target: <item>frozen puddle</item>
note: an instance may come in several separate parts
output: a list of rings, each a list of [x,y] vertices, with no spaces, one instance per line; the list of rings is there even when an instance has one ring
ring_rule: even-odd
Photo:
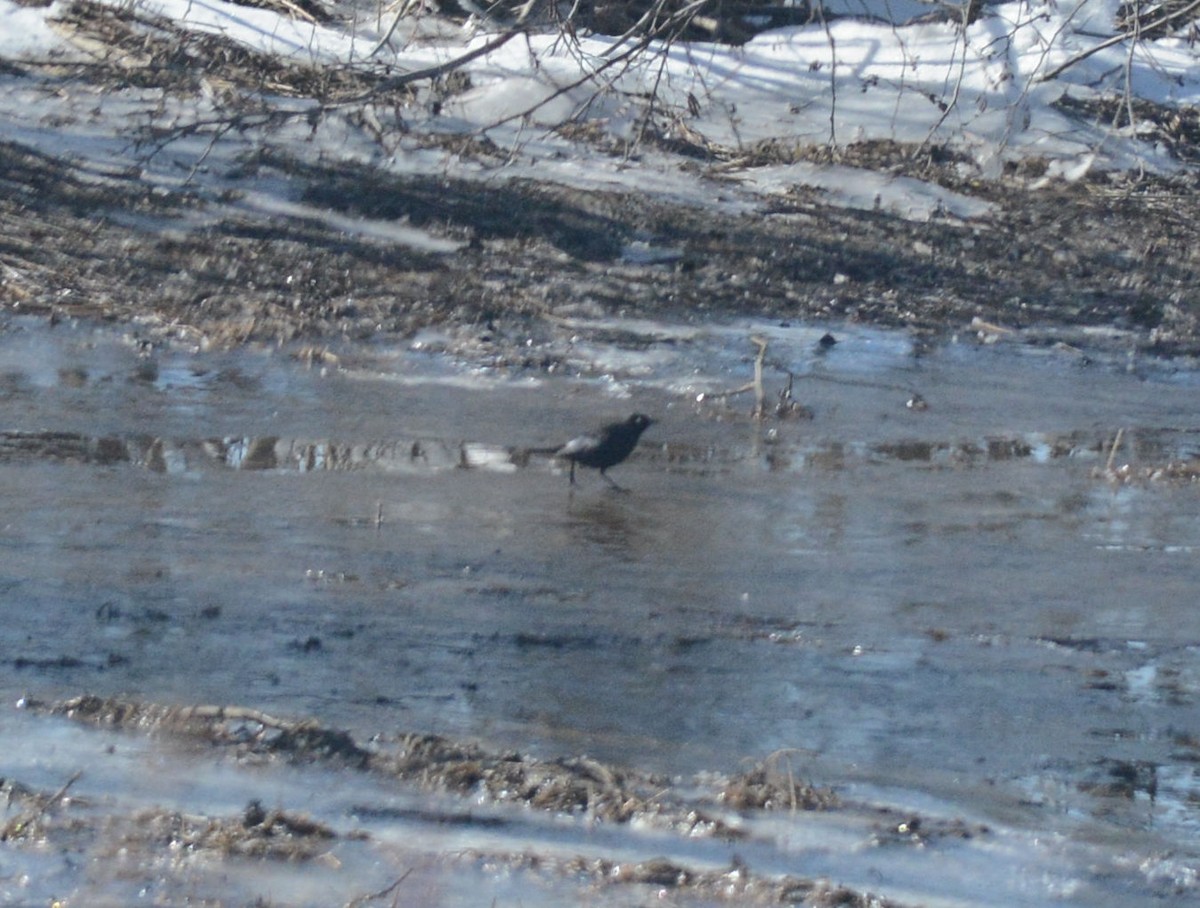
[[[1118,340],[916,346],[902,334],[834,327],[835,346],[809,326],[563,321],[552,335],[520,340],[426,335],[409,347],[214,354],[137,343],[81,325],[15,320],[0,329],[0,584],[7,605],[0,679],[8,704],[95,695],[170,706],[231,705],[347,731],[366,748],[418,731],[546,761],[591,759],[659,778],[661,803],[719,817],[739,838],[557,809],[321,761],[252,760],[150,727],[121,733],[34,710],[0,712],[0,774],[11,787],[4,900],[125,904],[138,893],[279,904],[333,904],[381,892],[381,904],[625,904],[671,889],[678,904],[717,903],[747,879],[825,880],[910,905],[1097,905],[1200,902],[1200,612],[1195,607],[1199,522],[1194,373],[1126,359]],[[333,836],[297,861],[247,852],[213,864],[178,849],[203,823],[240,818],[255,803],[318,823]],[[615,494],[586,470],[574,494],[552,458],[524,453],[637,410],[657,417],[635,456],[612,473],[631,493]],[[759,810],[713,800],[717,782],[765,761],[780,776],[833,789],[840,805],[826,810]],[[17,827],[69,781],[64,797],[42,812],[83,822],[33,848]],[[772,416],[753,421],[754,336],[766,340],[761,385]],[[147,809],[184,817],[159,838],[133,835]]]

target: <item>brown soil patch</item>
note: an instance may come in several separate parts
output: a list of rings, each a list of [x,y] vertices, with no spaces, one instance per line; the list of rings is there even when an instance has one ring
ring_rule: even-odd
[[[976,317],[1003,325],[1104,325],[1136,330],[1143,348],[1166,354],[1200,352],[1200,321],[1192,288],[1200,285],[1200,225],[1187,214],[1200,206],[1200,190],[1188,179],[1102,182],[1032,189],[983,183],[971,190],[999,206],[998,215],[975,224],[946,218],[919,225],[884,213],[831,208],[815,196],[782,201],[766,216],[713,219],[705,211],[665,206],[642,198],[524,185],[489,187],[455,181],[390,179],[376,173],[292,167],[312,203],[376,218],[401,218],[466,243],[459,253],[439,256],[347,235],[318,223],[264,222],[233,216],[185,233],[157,229],[206,202],[186,193],[164,195],[141,185],[134,175],[107,183],[80,180],[68,164],[8,142],[0,150],[0,301],[14,311],[148,323],[217,344],[407,334],[428,325],[499,326],[536,334],[538,322],[584,299],[606,311],[694,318],[749,314],[774,318],[859,321],[935,334],[963,329]],[[621,247],[637,234],[682,251],[675,262],[636,264],[620,259]]]

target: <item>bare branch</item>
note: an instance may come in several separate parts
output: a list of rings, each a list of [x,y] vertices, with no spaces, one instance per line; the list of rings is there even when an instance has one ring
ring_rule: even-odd
[[[390,91],[421,81],[431,80],[462,67],[474,60],[488,55],[516,37],[525,33],[523,29],[514,29],[505,32],[473,50],[440,64],[389,78],[385,80],[358,96],[322,105],[323,110],[335,109],[364,103]]]
[[[1099,52],[1131,39],[1137,41],[1139,32],[1149,32],[1189,17],[1200,9],[1200,0],[1193,0],[1193,2],[1158,19],[1139,27],[1133,33],[1122,32],[1072,57],[1054,69],[1037,77],[1034,81],[1039,83],[1053,80],[1068,69]]]

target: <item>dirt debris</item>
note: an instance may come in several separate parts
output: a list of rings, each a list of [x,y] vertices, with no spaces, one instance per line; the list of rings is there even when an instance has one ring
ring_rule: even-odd
[[[789,762],[774,756],[738,776],[733,777],[719,794],[719,802],[738,810],[824,810],[836,808],[840,803],[835,793],[830,790],[811,785],[797,778]]]
[[[268,811],[256,800],[249,803],[240,816],[218,817],[190,815],[172,811],[144,811],[134,818],[134,824],[118,840],[117,849],[141,851],[164,849],[194,853],[214,853],[224,856],[280,860],[296,862],[311,860],[326,852],[337,835],[331,828],[300,814],[273,808]]]
[[[148,331],[207,345],[407,336],[431,324],[487,333],[516,360],[521,341],[546,329],[557,312],[585,303],[595,312],[691,318],[738,316],[864,322],[936,335],[959,330],[976,318],[1014,329],[1036,324],[1117,326],[1136,332],[1139,347],[1163,355],[1200,354],[1200,312],[1193,288],[1200,285],[1200,180],[1186,172],[1170,177],[1097,172],[1071,183],[1045,179],[1046,161],[1025,161],[990,180],[950,146],[869,141],[840,145],[776,141],[729,149],[696,138],[669,112],[647,120],[636,147],[583,123],[565,123],[559,133],[624,161],[656,148],[687,158],[686,165],[716,180],[752,177],[756,168],[808,160],[923,180],[992,206],[990,215],[967,220],[941,212],[919,223],[884,209],[858,210],[833,205],[820,191],[799,186],[756,213],[713,217],[713,212],[630,193],[581,191],[559,185],[392,175],[368,164],[300,162],[277,130],[337,115],[377,138],[386,154],[433,147],[487,170],[500,170],[512,155],[484,134],[456,135],[420,126],[420,118],[471,85],[462,69],[418,79],[276,58],[148,14],[73,0],[54,19],[85,56],[20,62],[20,74],[104,93],[144,91],[164,100],[131,120],[129,167],[103,174],[13,141],[0,143],[0,307],[57,318],[77,316],[140,324]],[[315,218],[264,218],[233,206],[242,190],[205,194],[185,179],[170,187],[144,180],[142,170],[157,150],[186,137],[214,143],[226,136],[249,137],[228,176],[234,188],[268,175],[318,211],[412,226],[459,249],[447,254],[349,232]],[[1185,164],[1196,161],[1197,113],[1191,109],[1063,100],[1065,114],[1105,124],[1134,113],[1140,128]],[[165,99],[194,100],[198,94],[213,98],[211,115],[162,118]],[[633,240],[673,250],[662,259],[625,256]],[[324,19],[328,6],[281,0],[289,14]]]
[[[277,718],[252,708],[208,706],[170,707],[86,695],[49,705],[27,700],[25,706],[93,724],[147,731],[165,731],[235,748],[239,760],[249,762],[277,759],[298,763],[331,761],[417,783],[423,787],[482,798],[494,803],[517,802],[542,810],[583,816],[596,822],[619,823],[638,822],[691,835],[735,839],[742,836],[734,821],[702,805],[686,803],[670,795],[671,783],[663,778],[607,766],[584,756],[545,761],[513,753],[491,753],[476,745],[460,743],[432,734],[409,734],[398,737],[389,745],[361,746],[346,732],[326,728],[311,720],[294,721]]]
[[[781,805],[768,797],[746,795],[750,789],[778,788],[783,757],[778,755],[706,796],[683,795],[672,780],[605,764],[584,756],[545,761],[425,734],[373,739],[370,745],[358,745],[348,733],[325,728],[314,721],[280,719],[251,708],[204,706],[177,707],[111,698],[83,696],[56,702],[23,701],[22,707],[34,713],[66,717],[79,722],[228,748],[238,762],[332,763],[471,798],[468,812],[401,811],[396,818],[432,823],[479,824],[482,829],[503,821],[478,812],[480,796],[605,823],[636,822],[689,839],[701,836],[744,838],[736,813],[791,806],[798,795],[789,791]],[[105,815],[100,806],[68,794],[86,770],[86,766],[55,792],[41,792],[7,779],[1,789],[19,809],[5,824],[0,839],[18,844],[82,843],[124,862],[177,862],[191,855],[301,862],[323,860],[337,841],[371,839],[359,828],[339,829],[300,813],[252,799],[239,813],[227,816],[188,814],[175,810],[142,809],[132,816]],[[727,870],[698,869],[663,856],[629,860],[523,852],[508,854],[467,849],[443,857],[447,860],[469,861],[484,869],[574,880],[588,887],[637,886],[730,904],[791,904],[815,906],[894,906],[896,902],[824,881],[788,876],[759,876],[738,857]],[[839,799],[806,783],[796,788],[807,793],[806,810],[837,809]],[[936,822],[906,816],[904,821],[914,829],[934,829]],[[364,805],[353,813],[367,818],[389,813]]]
[[[735,860],[728,869],[696,870],[660,856],[638,861],[621,861],[579,857],[560,859],[529,853],[500,855],[465,852],[461,858],[476,861],[486,867],[507,872],[517,870],[536,875],[575,878],[597,891],[616,885],[647,887],[653,891],[648,897],[664,901],[685,896],[718,903],[741,905],[801,905],[810,908],[900,908],[900,902],[825,881],[786,876],[781,878],[756,875],[741,861]]]
[[[992,215],[974,222],[942,217],[918,224],[881,211],[855,211],[823,203],[819,194],[780,199],[765,216],[722,217],[634,196],[515,184],[487,188],[461,181],[405,179],[303,166],[276,157],[254,164],[287,170],[313,205],[353,216],[400,220],[466,244],[459,253],[441,255],[338,232],[318,222],[271,221],[226,213],[184,233],[166,228],[190,211],[211,211],[213,202],[185,191],[169,194],[149,190],[132,172],[99,182],[78,180],[69,164],[10,142],[0,146],[0,304],[14,312],[138,323],[148,332],[209,346],[407,336],[432,325],[488,336],[491,350],[519,363],[522,340],[553,330],[553,317],[585,303],[595,312],[695,319],[737,316],[859,322],[906,329],[934,337],[962,330],[975,319],[1015,329],[1036,325],[1110,326],[1133,331],[1138,349],[1159,355],[1200,355],[1200,315],[1192,289],[1200,284],[1200,224],[1188,215],[1200,202],[1200,189],[1191,178],[1108,180],[1025,190],[1014,180],[967,187],[994,206]],[[672,261],[641,263],[623,258],[622,250],[637,236],[680,251]]]
[[[124,88],[151,88],[182,95],[213,90],[232,103],[246,102],[242,92],[265,91],[289,97],[314,97],[329,101],[361,94],[377,86],[378,81],[352,68],[321,67],[309,62],[292,62],[248,49],[244,44],[216,34],[208,34],[182,28],[169,19],[128,8],[116,8],[79,0],[73,0],[50,20],[52,26],[92,59],[86,64],[55,63],[54,71]],[[278,0],[279,4],[304,5],[314,12],[308,20],[328,19],[315,3]],[[393,99],[406,96],[406,91],[393,92]],[[270,0],[248,5],[270,6]],[[266,116],[265,106],[258,111]]]

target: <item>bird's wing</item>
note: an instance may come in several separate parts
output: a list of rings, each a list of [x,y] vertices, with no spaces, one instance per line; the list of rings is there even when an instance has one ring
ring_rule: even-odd
[[[557,451],[558,456],[562,456],[566,457],[596,448],[600,443],[600,439],[594,435],[582,435],[570,440]]]

